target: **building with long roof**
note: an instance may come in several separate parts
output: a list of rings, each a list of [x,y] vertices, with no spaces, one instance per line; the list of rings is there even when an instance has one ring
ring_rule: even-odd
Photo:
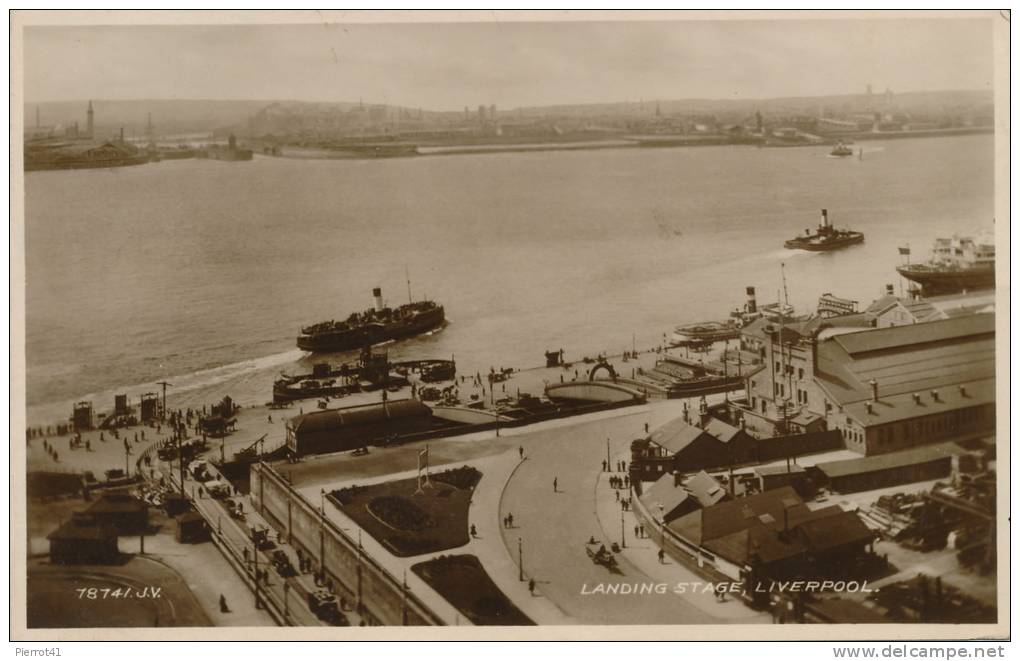
[[[914,307],[914,313],[937,320],[878,328],[841,326],[828,319],[815,318],[782,325],[764,323],[750,331],[764,362],[760,368],[745,377],[746,401],[734,408],[746,427],[760,436],[839,429],[847,448],[865,454],[878,454],[936,441],[960,441],[995,434],[995,317],[982,300],[971,306],[936,301],[926,312]]]

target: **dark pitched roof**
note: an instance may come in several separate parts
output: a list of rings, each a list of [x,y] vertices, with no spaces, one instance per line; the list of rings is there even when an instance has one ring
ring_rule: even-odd
[[[90,541],[116,539],[119,535],[113,527],[86,523],[73,519],[64,523],[46,537],[49,540]]]
[[[828,516],[813,518],[798,525],[796,531],[807,547],[816,552],[831,550],[850,544],[867,544],[875,539],[876,534],[867,527],[855,512],[842,511]]]
[[[869,473],[877,471],[927,463],[954,456],[964,454],[965,450],[953,443],[924,446],[907,450],[847,460],[820,463],[815,466],[830,479],[852,475]]]
[[[104,495],[89,506],[85,511],[89,514],[111,514],[143,512],[148,510],[148,505],[135,497],[127,494],[121,494],[109,493]]]
[[[739,427],[734,426],[716,418],[710,418],[705,425],[704,430],[723,443],[728,443],[742,431]]]
[[[784,508],[791,519],[803,515],[807,508],[795,490],[788,485],[780,488],[729,501],[725,501],[681,517],[669,524],[671,529],[694,543],[699,544],[709,540],[716,539],[753,526],[761,522],[759,518],[765,515],[773,521],[783,522]]]
[[[713,438],[703,430],[685,421],[681,418],[677,418],[654,430],[649,437],[651,442],[662,447],[675,454],[681,451],[702,435]]]

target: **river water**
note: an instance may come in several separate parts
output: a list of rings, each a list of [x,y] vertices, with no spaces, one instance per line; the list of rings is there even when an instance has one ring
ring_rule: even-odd
[[[451,323],[439,333],[390,346],[391,358],[455,356],[462,371],[540,364],[545,349],[565,349],[569,357],[658,345],[677,323],[723,317],[743,300],[743,286],[756,285],[760,302],[775,301],[782,287],[780,264],[785,263],[790,303],[807,312],[825,291],[870,303],[889,282],[899,289],[897,245],[911,244],[915,259],[926,257],[933,236],[991,227],[993,211],[993,139],[992,135],[865,142],[864,160],[830,158],[827,147],[764,149],[736,146],[461,155],[382,160],[302,160],[259,157],[248,163],[186,160],[107,170],[32,172],[26,176],[27,401],[30,422],[65,420],[75,399],[93,399],[98,410],[112,409],[114,393],[138,394],[167,379],[175,406],[209,403],[227,394],[244,403],[268,402],[275,374],[307,368],[313,361],[293,346],[299,326],[370,307],[372,287],[380,286],[391,305],[408,300],[405,266],[410,275],[412,297],[428,296],[444,304]],[[835,224],[865,231],[866,243],[830,255],[783,250],[783,240],[816,225],[823,206]]]

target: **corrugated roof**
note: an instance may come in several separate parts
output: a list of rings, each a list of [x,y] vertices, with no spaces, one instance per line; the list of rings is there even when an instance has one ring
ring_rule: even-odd
[[[908,450],[848,460],[820,463],[815,466],[830,479],[891,469],[932,462],[965,453],[966,452],[954,443],[924,446]]]
[[[844,405],[843,412],[865,426],[880,425],[940,413],[963,409],[996,402],[996,383],[994,378],[958,383],[947,387],[933,388],[938,394],[938,400],[933,397],[930,389],[916,391],[921,403],[915,401],[913,391],[892,395],[881,396],[878,402],[867,400]]]
[[[995,354],[994,317],[990,315],[977,315],[947,320],[893,327],[839,336],[818,343],[817,375],[819,384],[837,404],[842,405],[871,398],[871,379],[878,383],[880,398],[903,393],[928,390],[988,378],[995,377]]]
[[[935,342],[943,342],[982,335],[995,335],[995,315],[974,315],[905,326],[897,326],[838,336],[833,339],[852,357],[859,354]]]
[[[294,417],[287,422],[288,426],[296,432],[323,431],[344,427],[358,426],[382,422],[390,420],[431,415],[431,409],[419,401],[412,399],[403,399],[388,402],[320,411]]]

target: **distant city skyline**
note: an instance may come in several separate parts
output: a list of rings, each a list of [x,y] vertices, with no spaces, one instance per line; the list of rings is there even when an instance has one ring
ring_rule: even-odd
[[[690,99],[741,99],[862,94],[869,84],[875,93],[941,90],[991,90],[993,77],[992,18],[606,22],[262,25],[204,26],[59,26],[25,28],[24,87],[26,104],[96,98],[112,100],[161,99],[281,100],[383,103],[445,112],[491,103],[500,108]]]

